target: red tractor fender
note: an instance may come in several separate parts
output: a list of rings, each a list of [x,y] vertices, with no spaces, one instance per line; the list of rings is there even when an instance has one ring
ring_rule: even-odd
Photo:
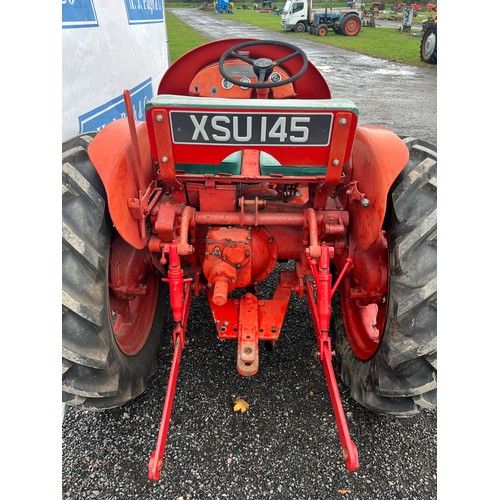
[[[357,188],[369,201],[369,206],[363,206],[359,201],[352,198],[348,208],[351,227],[351,237],[359,251],[365,251],[377,240],[381,231],[386,211],[388,193],[394,181],[407,164],[409,157],[409,152],[404,142],[396,135],[390,131],[381,127],[373,126],[361,126],[357,129],[354,141],[352,156],[352,181],[358,181]]]
[[[140,249],[145,247],[147,240],[146,235],[141,235],[139,221],[133,217],[129,204],[137,204],[139,197],[139,187],[141,183],[137,176],[142,175],[143,185],[147,188],[154,179],[150,144],[145,122],[135,122],[141,162],[140,168],[136,170],[134,150],[127,119],[119,119],[109,124],[95,136],[88,149],[89,156],[100,177],[106,191],[109,211],[113,223],[120,236],[129,244],[135,248]]]

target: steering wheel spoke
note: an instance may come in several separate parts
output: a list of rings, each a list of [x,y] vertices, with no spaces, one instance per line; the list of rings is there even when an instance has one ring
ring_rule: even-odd
[[[280,65],[285,62],[293,58],[302,55],[298,52],[294,52],[294,53],[288,55],[276,61],[275,60],[275,65]]]
[[[252,65],[254,64],[255,60],[247,57],[234,51],[230,52],[229,55],[233,57],[249,64]]]

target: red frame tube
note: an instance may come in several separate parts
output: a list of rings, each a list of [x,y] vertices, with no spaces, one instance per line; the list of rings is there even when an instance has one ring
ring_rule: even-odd
[[[158,438],[156,448],[152,453],[148,467],[148,475],[149,479],[156,480],[160,480],[161,471],[163,464],[163,458],[165,449],[174,397],[180,362],[182,351],[180,336],[176,342],[173,359],[168,382]]]
[[[332,277],[329,271],[330,249],[324,242],[321,247],[320,265],[318,270],[317,261],[308,255],[308,259],[317,289],[317,303],[311,281],[306,282],[307,297],[312,316],[321,359],[324,370],[342,448],[342,454],[348,470],[353,471],[359,467],[357,448],[351,439],[332,363],[331,339],[328,334],[331,314],[331,299],[343,277],[352,263],[352,259],[347,259],[333,287],[329,288]]]
[[[191,279],[184,279],[179,256],[177,252],[177,245],[174,241],[168,248],[170,260],[170,264],[168,274],[169,278],[163,280],[169,282],[171,304],[176,325],[173,332],[174,342],[175,348],[166,393],[156,448],[152,453],[148,467],[148,478],[154,480],[159,480],[163,464],[163,459],[169,427],[181,357],[185,341],[185,332],[191,300]]]

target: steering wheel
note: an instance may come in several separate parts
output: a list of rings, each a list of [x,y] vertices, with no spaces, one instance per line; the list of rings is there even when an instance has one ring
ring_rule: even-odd
[[[306,54],[299,48],[289,43],[277,41],[249,41],[234,46],[223,53],[219,61],[219,70],[222,76],[229,82],[241,87],[261,89],[268,88],[273,88],[285,85],[294,81],[301,77],[307,69],[308,65],[308,60]],[[230,77],[226,72],[224,67],[224,63],[230,56],[252,65],[254,72],[258,79],[258,83],[248,82],[241,82]],[[264,58],[252,59],[236,52],[247,47],[260,46],[262,45],[283,47],[292,50],[290,54],[274,61],[268,58]],[[301,57],[302,61],[302,67],[298,72],[287,79],[276,82],[266,81],[272,73],[275,66],[277,66],[295,57]]]

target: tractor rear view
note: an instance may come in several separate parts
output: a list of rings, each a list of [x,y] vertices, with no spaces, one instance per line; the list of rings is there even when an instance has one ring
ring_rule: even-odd
[[[214,41],[188,52],[166,71],[156,95],[146,106],[146,122],[135,122],[128,90],[124,94],[128,117],[113,122],[97,133],[78,136],[63,145],[62,166],[63,215],[62,288],[63,402],[93,411],[119,406],[141,395],[155,370],[167,308],[173,324],[170,333],[174,351],[159,431],[149,463],[149,479],[159,480],[193,296],[208,303],[218,339],[234,341],[234,368],[243,377],[252,377],[259,369],[259,350],[263,342],[278,342],[292,294],[308,302],[313,329],[304,328],[299,335],[315,335],[347,469],[359,468],[357,448],[350,436],[333,365],[340,363],[342,379],[356,401],[378,414],[409,416],[436,405],[436,219],[437,159],[435,147],[412,137],[401,138],[383,127],[358,125],[358,110],[352,101],[332,97],[326,81],[300,48],[284,42],[238,39]],[[275,272],[280,271],[273,298],[263,299],[258,290]],[[280,269],[282,263],[293,263],[286,271]]]

